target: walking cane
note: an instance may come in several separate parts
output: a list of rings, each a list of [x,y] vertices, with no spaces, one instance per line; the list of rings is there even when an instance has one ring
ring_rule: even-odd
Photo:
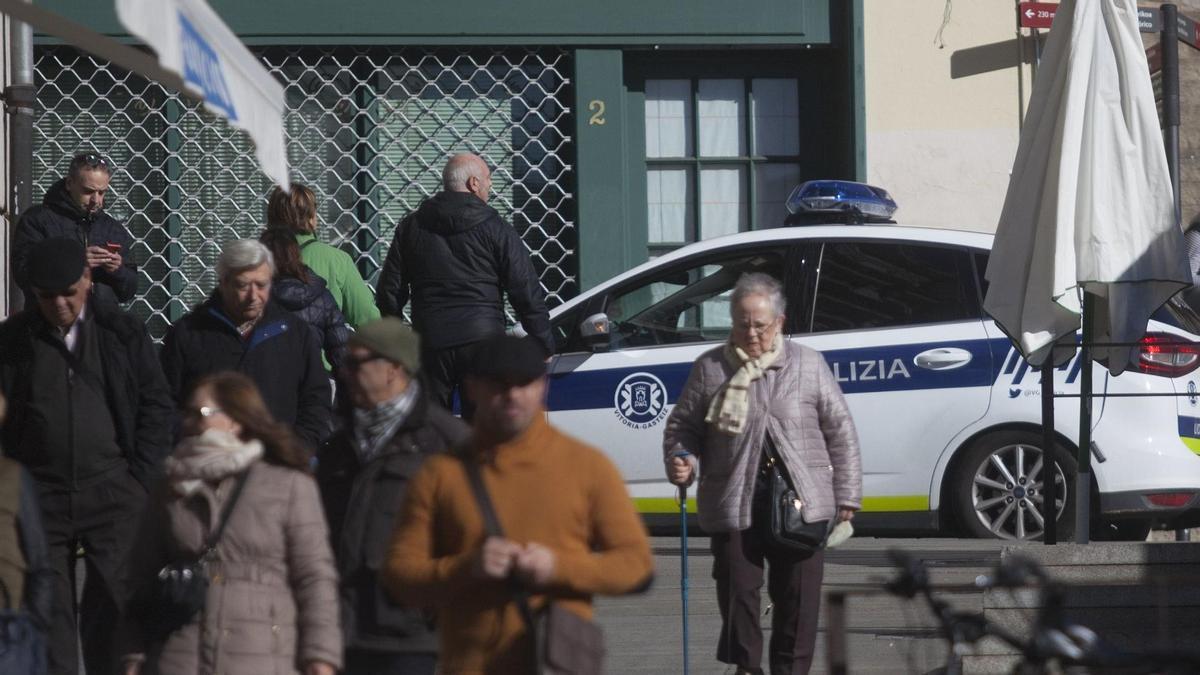
[[[689,671],[688,638],[688,558],[687,486],[679,486],[680,521],[681,533],[681,588],[682,622],[683,670],[683,675],[688,675]]]

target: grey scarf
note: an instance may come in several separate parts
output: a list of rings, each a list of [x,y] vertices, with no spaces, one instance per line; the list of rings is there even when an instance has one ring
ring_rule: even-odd
[[[355,449],[360,462],[364,464],[377,456],[392,437],[396,430],[412,411],[419,389],[417,382],[412,381],[402,394],[371,409],[354,409],[354,429]]]

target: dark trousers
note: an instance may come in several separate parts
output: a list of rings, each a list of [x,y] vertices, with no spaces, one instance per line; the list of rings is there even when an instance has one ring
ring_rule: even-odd
[[[768,662],[771,675],[808,674],[814,657],[823,575],[823,552],[805,556],[776,548],[770,544],[769,525],[762,508],[770,495],[765,489],[756,489],[751,527],[744,531],[712,534],[711,547],[714,557],[713,576],[717,586],[718,602],[723,624],[717,652],[717,660],[761,673],[763,637],[760,620],[764,561],[767,565],[767,591],[772,604]]]
[[[103,675],[115,672],[119,655],[113,651],[120,603],[124,601],[121,578],[128,550],[144,507],[145,491],[125,469],[121,467],[75,491],[48,484],[39,484],[39,494],[51,565],[56,573],[49,639],[49,667],[52,675],[73,675],[79,671],[78,638],[82,641],[83,660],[88,675]],[[76,606],[76,550],[83,547],[86,575],[82,596]]]
[[[422,382],[433,399],[448,410],[453,410],[453,393],[458,392],[461,416],[465,421],[471,421],[475,407],[468,401],[462,386],[477,342],[440,349],[422,349],[421,374]]]
[[[341,675],[434,675],[437,661],[435,654],[396,654],[371,651],[347,650],[345,654],[345,666]]]

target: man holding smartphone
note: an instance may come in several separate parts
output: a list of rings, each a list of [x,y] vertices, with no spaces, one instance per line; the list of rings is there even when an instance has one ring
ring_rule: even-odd
[[[29,251],[37,242],[50,238],[61,237],[76,239],[84,246],[96,293],[113,302],[127,302],[133,298],[137,290],[137,269],[130,256],[133,238],[121,223],[103,211],[113,169],[110,162],[95,152],[75,155],[68,168],[67,176],[57,182],[46,192],[41,205],[30,208],[21,216],[13,239],[12,264],[16,281],[25,293],[26,306],[34,302],[29,285],[26,259]]]

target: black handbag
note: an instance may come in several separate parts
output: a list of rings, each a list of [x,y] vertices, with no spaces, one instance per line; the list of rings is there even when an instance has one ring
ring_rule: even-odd
[[[796,488],[769,437],[765,443],[766,463],[770,484],[770,506],[769,515],[771,539],[776,547],[797,553],[810,555],[824,548],[830,529],[830,519],[811,522],[805,520],[802,513],[803,497]]]
[[[534,655],[537,675],[602,675],[605,652],[603,630],[595,623],[552,602],[535,615],[529,603],[529,591],[513,583],[511,591],[523,620],[533,637]],[[472,459],[464,457],[463,461],[472,490],[482,513],[486,531],[489,536],[504,537],[503,532],[478,466]]]
[[[239,477],[223,510],[216,529],[209,536],[201,553],[193,559],[168,563],[144,586],[138,602],[146,641],[159,643],[176,630],[190,623],[205,606],[209,584],[207,565],[215,556],[215,550],[251,472],[248,468]]]

